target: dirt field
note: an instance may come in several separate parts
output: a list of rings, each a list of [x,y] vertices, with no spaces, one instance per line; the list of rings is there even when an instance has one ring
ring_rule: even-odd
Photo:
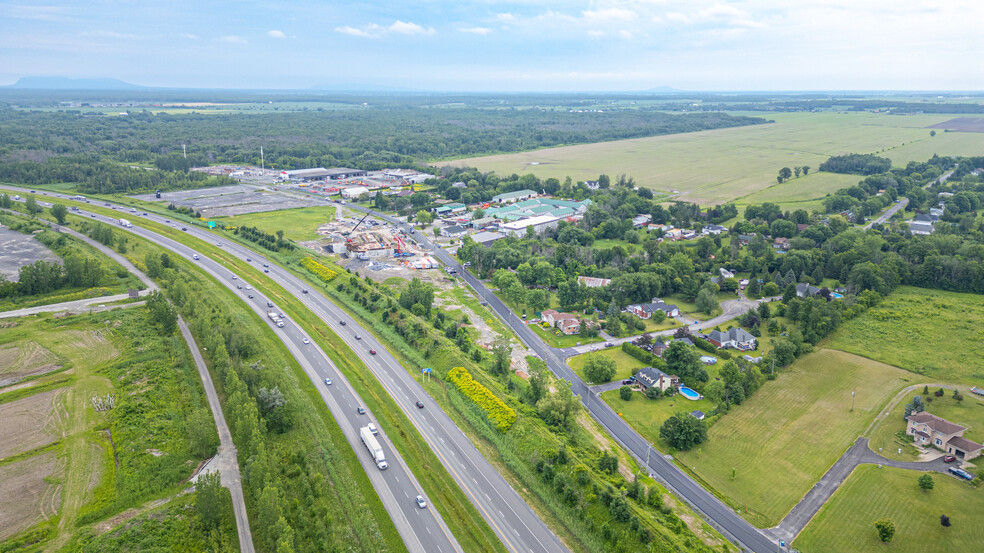
[[[33,341],[21,341],[14,344],[0,346],[0,386],[6,386],[17,382],[25,377],[47,373],[59,368],[57,356],[39,344]]]
[[[273,192],[264,192],[250,186],[238,185],[206,189],[162,193],[161,200],[157,200],[154,194],[135,195],[134,198],[139,200],[168,202],[200,211],[203,217],[231,216],[303,207],[312,205],[313,200],[301,199]]]
[[[64,390],[53,390],[11,402],[0,406],[0,441],[0,459],[39,447],[55,441],[53,401]]]
[[[958,132],[984,132],[984,118],[978,117],[959,117],[927,127],[933,129],[946,129]]]
[[[0,540],[24,530],[42,519],[47,519],[54,515],[60,502],[60,492],[57,485],[50,485],[43,480],[53,474],[56,468],[56,457],[54,453],[48,453],[0,467]]]
[[[0,228],[0,273],[6,276],[9,281],[17,281],[19,277],[19,270],[21,266],[27,265],[39,260],[61,263],[61,259],[53,252],[31,235],[24,234],[4,228]]]

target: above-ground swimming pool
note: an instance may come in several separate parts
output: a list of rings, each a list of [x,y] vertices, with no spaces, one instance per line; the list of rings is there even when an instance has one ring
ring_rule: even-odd
[[[695,401],[701,399],[700,394],[686,386],[681,386],[679,389],[680,394],[687,398],[687,399]]]

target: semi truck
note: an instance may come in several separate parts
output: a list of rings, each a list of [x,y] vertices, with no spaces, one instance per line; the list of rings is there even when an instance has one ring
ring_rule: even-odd
[[[119,224],[124,227],[128,228],[134,226],[126,219],[121,219],[123,218],[119,219]]]
[[[267,315],[278,327],[284,327],[284,321],[279,317],[278,313],[274,311],[270,311]]]
[[[360,428],[360,435],[362,440],[373,457],[377,467],[381,470],[385,470],[388,466],[383,450],[368,426]]]

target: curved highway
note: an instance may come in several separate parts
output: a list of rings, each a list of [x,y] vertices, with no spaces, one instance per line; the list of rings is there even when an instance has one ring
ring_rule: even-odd
[[[267,277],[299,299],[328,326],[346,341],[388,392],[510,552],[568,552],[560,540],[474,446],[457,426],[376,338],[322,294],[305,293],[311,286],[278,265],[269,262]],[[388,440],[382,443],[391,467],[381,473],[371,461],[358,435],[358,428],[375,419],[357,414],[358,396],[325,354],[315,344],[303,345],[304,333],[289,321],[283,329],[275,327],[266,316],[267,300],[254,290],[247,292],[243,280],[232,281],[233,273],[201,254],[199,263],[229,288],[239,293],[255,311],[269,323],[309,374],[351,443],[410,549],[447,552],[461,549],[432,506],[420,511],[411,499],[421,490]],[[153,214],[142,216],[121,209],[120,216],[135,224],[130,228],[116,227],[142,236],[189,259],[195,253],[192,248],[138,226],[142,218],[169,225],[164,217]],[[212,244],[221,243],[224,250],[244,260],[251,257],[253,265],[261,265],[263,256],[237,243],[231,243],[204,229],[188,225],[186,233]],[[116,224],[116,219],[96,214],[96,220]],[[49,197],[72,201],[67,195],[48,192]],[[415,524],[428,515],[434,516],[428,525]],[[400,507],[400,514],[390,510],[394,499]],[[413,539],[406,539],[407,522],[412,529]],[[324,385],[325,376],[335,383],[329,388]],[[411,546],[415,542],[424,545],[423,550]],[[425,404],[422,409],[416,407],[417,400]],[[244,289],[236,288],[236,282],[243,283]],[[250,292],[255,296],[251,301],[247,296]],[[370,348],[378,354],[369,355]],[[86,217],[93,215],[81,210]]]

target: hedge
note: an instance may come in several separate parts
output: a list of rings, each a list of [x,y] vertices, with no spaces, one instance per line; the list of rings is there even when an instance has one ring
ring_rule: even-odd
[[[337,272],[321,264],[310,257],[305,257],[300,262],[302,266],[310,271],[325,282],[329,282],[337,276]]]
[[[664,360],[654,354],[643,349],[629,342],[623,342],[621,347],[624,352],[653,368],[663,369],[666,365]]]
[[[445,379],[453,384],[463,393],[481,408],[488,413],[488,419],[492,421],[495,427],[502,432],[508,431],[517,419],[516,412],[483,385],[473,380],[469,372],[463,367],[454,367],[448,373]]]
[[[690,337],[696,347],[726,360],[732,357],[729,351],[717,349],[713,344],[706,340],[697,336],[691,335]]]

